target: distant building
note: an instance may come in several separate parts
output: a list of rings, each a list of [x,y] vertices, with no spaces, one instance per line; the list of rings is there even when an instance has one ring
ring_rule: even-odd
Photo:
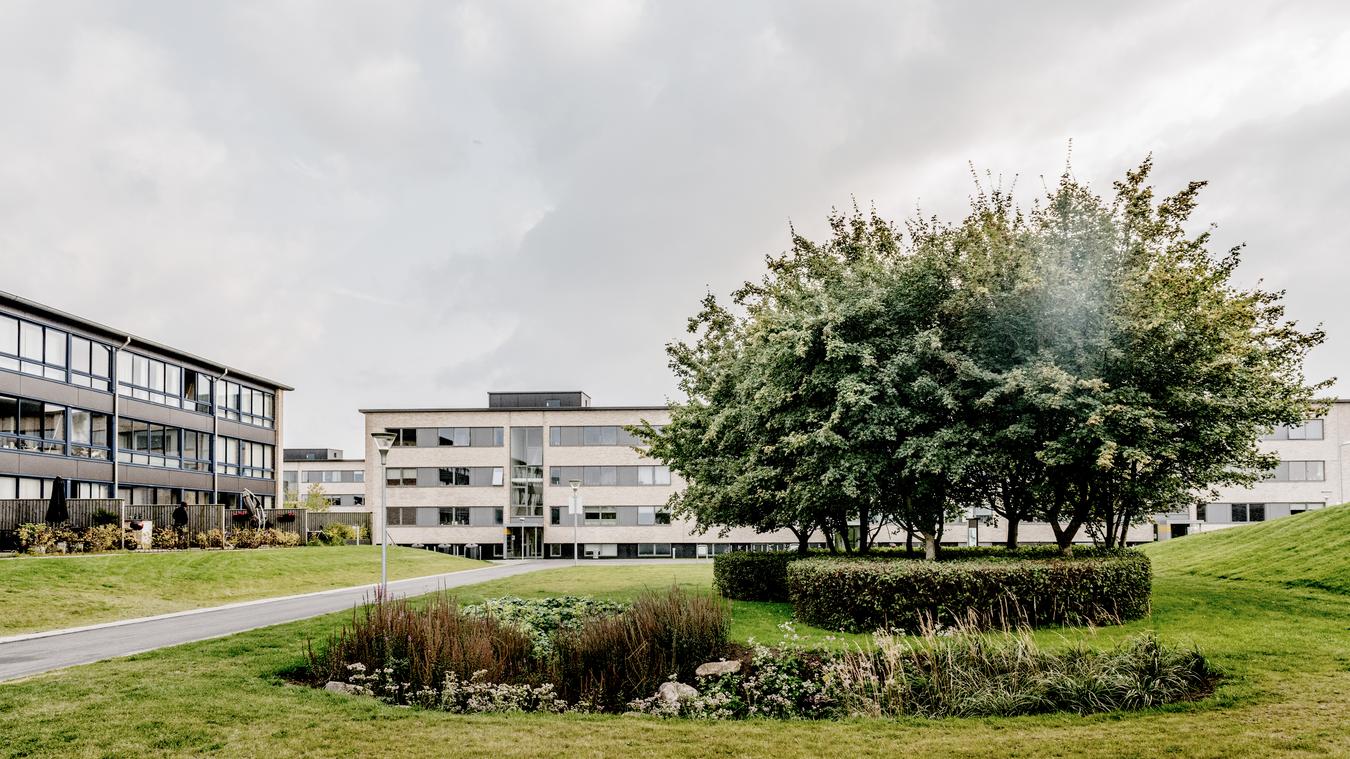
[[[495,558],[572,558],[573,518],[568,509],[572,481],[578,481],[583,507],[576,526],[578,549],[583,558],[699,557],[736,549],[763,550],[796,549],[796,538],[787,530],[765,533],[743,528],[697,534],[693,523],[672,517],[666,502],[684,484],[668,467],[646,456],[626,427],[645,421],[659,427],[670,420],[667,406],[593,406],[587,393],[575,392],[490,393],[487,408],[365,409],[367,503],[378,513],[380,473],[379,456],[369,435],[381,431],[395,432],[397,442],[388,455],[387,508],[372,520],[375,540],[380,540],[380,519],[387,519],[390,542]],[[1005,530],[984,520],[947,525],[943,543],[993,545],[1005,540]],[[1054,541],[1048,524],[1026,524],[1019,530],[1024,543]],[[1130,530],[1130,543],[1152,541],[1154,528],[1146,523]],[[904,533],[883,527],[876,539],[879,544],[904,544]],[[1079,542],[1090,542],[1091,536],[1082,531]],[[812,544],[823,545],[823,536],[816,535]]]
[[[282,436],[283,396],[291,387],[0,291],[0,498],[49,498],[55,476],[65,478],[71,498],[121,497],[131,504],[220,503],[236,507],[245,491],[255,493],[266,507],[274,506],[282,494],[275,461]],[[185,318],[212,318],[209,310],[192,302],[169,299],[165,305],[183,312]]]
[[[1347,494],[1345,452],[1350,443],[1350,401],[1339,400],[1332,403],[1326,417],[1307,420],[1301,424],[1277,428],[1258,442],[1262,450],[1280,455],[1280,464],[1265,480],[1247,488],[1222,488],[1214,501],[1158,517],[1158,535],[1161,540],[1276,519],[1345,502]]]
[[[313,485],[319,485],[329,508],[335,511],[366,511],[365,462],[361,459],[346,459],[340,449],[286,448],[283,457],[283,483],[286,494],[284,500],[288,502],[303,502]]]

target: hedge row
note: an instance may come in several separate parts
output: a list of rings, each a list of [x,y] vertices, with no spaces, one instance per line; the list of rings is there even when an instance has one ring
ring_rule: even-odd
[[[932,622],[945,625],[971,623],[982,626],[1068,624],[1108,624],[1147,616],[1150,608],[1151,566],[1148,557],[1136,551],[1122,551],[1090,558],[931,562],[899,560],[844,560],[815,558],[791,562],[786,573],[788,591],[798,620],[831,630],[872,631],[885,628],[912,631]]]
[[[797,553],[783,552],[749,552],[739,551],[715,555],[714,560],[714,585],[721,595],[729,599],[764,601],[789,601],[786,581],[786,570],[789,563],[805,557]]]
[[[826,558],[834,560],[860,559],[855,555],[813,551],[805,555],[794,552],[751,552],[737,551],[714,556],[714,585],[724,597],[739,600],[774,601],[785,602],[790,600],[787,582],[787,567],[790,562],[807,558]],[[989,560],[994,561],[1059,558],[1059,548],[1053,545],[1032,545],[1010,551],[1001,547],[982,546],[978,547],[960,546],[942,548],[939,561]],[[876,548],[868,556],[877,559],[922,559],[922,552],[910,555],[903,549],[891,548]],[[1081,546],[1074,549],[1074,559],[1111,555],[1111,550],[1089,546]]]

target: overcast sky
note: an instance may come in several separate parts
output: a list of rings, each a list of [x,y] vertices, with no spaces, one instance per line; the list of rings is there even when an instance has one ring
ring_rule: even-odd
[[[1288,290],[1289,314],[1330,334],[1308,366],[1310,378],[1350,377],[1346,211],[1350,204],[1350,4],[1340,2],[990,3],[814,2],[371,2],[91,3],[0,0],[0,288],[293,385],[286,407],[286,444],[361,450],[360,407],[484,405],[488,389],[585,389],[600,405],[662,402],[674,389],[663,351],[707,289],[724,294],[787,245],[787,223],[817,234],[830,208],[856,198],[899,220],[915,211],[959,216],[973,187],[967,162],[1013,181],[1027,203],[1061,170],[1072,139],[1075,173],[1101,189],[1152,150],[1160,190],[1193,178],[1210,180],[1196,217],[1217,224],[1217,248],[1247,242],[1242,279]]]

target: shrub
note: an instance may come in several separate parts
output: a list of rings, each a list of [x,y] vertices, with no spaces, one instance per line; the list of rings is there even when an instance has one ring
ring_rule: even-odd
[[[121,528],[115,524],[104,524],[97,526],[93,526],[86,529],[81,536],[86,551],[95,552],[109,551],[119,548],[123,532]]]
[[[192,542],[195,547],[204,548],[224,548],[225,544],[224,535],[220,529],[214,529],[204,532],[197,532],[193,538]]]
[[[922,560],[922,552],[911,554],[900,548],[882,547],[873,549],[866,555],[832,553],[816,550],[806,554],[791,552],[730,552],[714,556],[714,585],[724,597],[739,600],[776,601],[781,602],[790,600],[787,584],[787,567],[789,563],[806,558],[841,560],[876,559],[899,559]],[[993,546],[956,546],[941,548],[938,561],[986,560],[990,561],[1063,558],[1056,545],[1030,545],[1013,551]],[[1111,554],[1114,550],[1092,546],[1078,546],[1073,549],[1073,558],[1092,558]]]
[[[229,536],[229,541],[235,548],[284,547],[292,547],[301,545],[301,537],[296,533],[270,528],[247,528],[234,531]]]
[[[91,516],[91,525],[96,526],[117,525],[119,522],[118,514],[112,511],[104,509],[96,509]]]
[[[1136,551],[1120,551],[1098,557],[1067,560],[980,560],[936,562],[876,559],[863,560],[811,559],[791,563],[787,571],[789,592],[798,619],[828,629],[860,631],[883,629],[917,630],[925,623],[971,623],[979,625],[1039,625],[1057,623],[1112,623],[1147,616],[1150,607],[1151,567],[1147,557]]]
[[[320,531],[312,532],[308,544],[314,546],[334,546],[345,545],[350,540],[355,539],[358,529],[350,525],[338,523],[330,523]]]
[[[531,656],[531,641],[524,632],[491,616],[475,616],[464,613],[454,598],[442,593],[433,595],[422,608],[413,607],[404,599],[381,599],[353,612],[352,622],[327,641],[318,654],[309,645],[310,672],[320,684],[331,680],[348,681],[356,664],[361,672],[394,684],[375,693],[391,703],[410,703],[416,693],[442,689],[450,672],[460,681],[477,679],[491,683],[529,681],[537,671]]]
[[[19,525],[17,532],[20,549],[30,553],[40,553],[53,548],[56,542],[55,534],[51,527],[44,523],[26,523]]]
[[[578,629],[559,632],[554,641],[557,652],[555,680],[564,699],[589,702],[602,709],[621,708],[632,699],[649,695],[672,676],[689,680],[698,665],[715,658],[726,650],[731,611],[724,601],[710,596],[688,594],[676,587],[664,593],[647,592],[640,596],[626,612],[613,616],[588,619]]]
[[[715,555],[713,564],[714,574],[714,585],[720,594],[727,598],[742,600],[785,601],[789,599],[786,581],[786,570],[788,563],[804,557],[798,553],[776,552],[749,552],[740,551]]]

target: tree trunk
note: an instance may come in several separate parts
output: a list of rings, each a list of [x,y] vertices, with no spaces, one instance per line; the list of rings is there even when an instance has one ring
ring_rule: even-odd
[[[1020,518],[1007,517],[1007,533],[1005,545],[1006,549],[1010,551],[1015,551],[1018,547],[1018,530],[1020,523]]]
[[[870,521],[870,511],[865,502],[859,505],[859,526],[858,549],[858,554],[865,554],[869,551]]]
[[[914,531],[911,525],[905,525],[906,539],[906,557],[912,557],[914,553]]]
[[[922,535],[924,540],[924,544],[925,560],[930,561],[936,561],[938,549],[938,536],[934,533],[926,531],[922,531]]]

